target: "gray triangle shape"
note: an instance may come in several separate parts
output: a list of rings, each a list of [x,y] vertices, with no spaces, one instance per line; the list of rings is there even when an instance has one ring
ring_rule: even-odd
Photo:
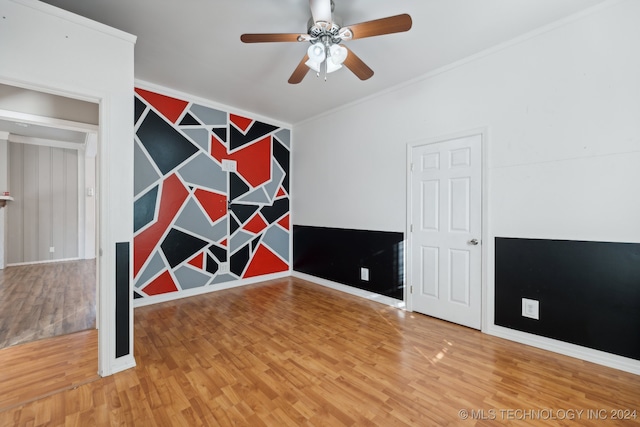
[[[272,163],[272,177],[271,181],[264,185],[265,192],[271,203],[275,199],[278,189],[279,189],[285,175],[284,171],[277,161],[274,160]]]
[[[143,150],[138,145],[137,141],[134,145],[134,195],[136,196],[153,184],[160,178],[160,176]]]
[[[242,247],[249,241],[254,238],[254,236],[245,232],[239,231],[230,239],[229,248],[231,252],[233,252],[238,249]]]
[[[236,200],[238,202],[262,204],[271,204],[271,202],[263,188],[264,187],[260,187],[255,190],[251,192]]]
[[[156,251],[153,257],[149,262],[142,272],[135,281],[135,287],[139,288],[144,285],[161,271],[166,268],[164,261],[158,252]]]
[[[291,131],[288,129],[283,129],[275,133],[275,135],[282,144],[286,146],[286,147],[290,149],[291,148],[291,144],[290,137]]]
[[[227,125],[227,113],[223,111],[218,110],[196,104],[193,104],[190,109],[190,110],[200,121],[206,125],[213,126],[222,126]]]
[[[209,153],[209,147],[210,135],[208,130],[204,128],[200,128],[196,129],[181,129],[187,135],[199,146],[206,152]]]
[[[265,244],[281,257],[285,260],[289,260],[289,233],[283,230],[279,227],[273,224],[265,233],[263,240],[264,245]]]

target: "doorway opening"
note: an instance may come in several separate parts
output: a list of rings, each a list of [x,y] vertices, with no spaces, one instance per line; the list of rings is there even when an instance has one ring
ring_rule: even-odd
[[[98,251],[99,243],[99,207],[98,156],[99,104],[0,83],[0,157],[6,160],[0,164],[0,192],[9,198],[0,214],[0,352],[28,345],[31,352],[38,352],[39,342],[50,348],[58,337],[68,340],[68,334],[82,333],[92,335],[92,356],[95,366],[91,375],[97,378],[98,368],[97,329],[99,325],[98,301],[99,279]]]

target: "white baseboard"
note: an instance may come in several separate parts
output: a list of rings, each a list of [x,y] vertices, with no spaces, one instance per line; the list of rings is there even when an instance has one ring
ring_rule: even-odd
[[[326,287],[353,295],[384,304],[392,307],[404,309],[405,307],[405,301],[399,300],[375,293],[335,282],[320,278],[300,272],[292,271],[291,276],[295,277]]]
[[[485,332],[490,335],[549,351],[561,354],[623,371],[631,373],[636,375],[640,375],[640,361],[569,343],[507,328],[495,325],[490,325]]]
[[[277,279],[288,277],[291,275],[289,271],[271,274],[248,279],[235,280],[221,283],[213,284],[197,288],[168,293],[159,295],[136,299],[133,300],[133,306],[134,308],[171,301],[218,291],[262,282]]]
[[[62,262],[75,261],[83,260],[82,259],[77,257],[75,258],[66,258],[62,259],[46,260],[23,262],[22,262],[7,264],[6,267],[23,266],[41,264],[46,264]]]

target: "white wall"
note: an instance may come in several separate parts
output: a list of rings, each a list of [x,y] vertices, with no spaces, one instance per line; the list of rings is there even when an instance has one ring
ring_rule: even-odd
[[[134,365],[132,339],[128,356],[115,358],[115,300],[115,242],[131,242],[133,226],[131,208],[133,204],[132,186],[133,178],[133,89],[134,85],[133,64],[134,37],[34,0],[0,0],[2,23],[0,27],[0,56],[2,63],[0,70],[0,83],[100,103],[99,158],[100,209],[100,243],[103,253],[99,260],[100,284],[98,315],[99,337],[99,370],[103,376]],[[129,319],[132,338],[132,312],[131,308]]]
[[[640,100],[640,55],[633,54],[640,49],[639,2],[627,1],[453,69],[322,117],[294,126],[297,142],[294,152],[294,213],[298,224],[405,231],[405,143],[480,127],[490,128],[489,159],[491,171],[492,224],[499,235],[532,235],[601,240],[640,241],[640,230],[634,219],[640,217],[640,198],[631,198],[628,191],[640,172],[632,166],[640,154]],[[626,201],[625,209],[619,209],[621,201]]]
[[[493,241],[495,236],[633,242],[640,241],[640,40],[640,1],[609,2],[605,7],[537,33],[402,87],[295,126],[296,144],[294,150],[293,209],[296,224],[405,232],[406,143],[481,128],[488,130],[486,171],[487,175],[488,229],[484,230],[487,257],[485,263],[488,325],[493,324]]]

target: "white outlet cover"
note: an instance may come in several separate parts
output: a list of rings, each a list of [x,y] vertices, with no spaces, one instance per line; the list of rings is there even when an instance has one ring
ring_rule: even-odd
[[[229,263],[227,262],[221,262],[219,265],[219,273],[229,273],[230,271]]]
[[[367,268],[362,267],[361,270],[361,280],[368,281],[369,279],[369,269]]]
[[[222,169],[223,171],[232,172],[236,172],[237,170],[237,162],[234,160],[226,159],[222,159]]]
[[[539,321],[539,301],[525,298],[522,298],[522,316],[525,317],[534,319]]]

